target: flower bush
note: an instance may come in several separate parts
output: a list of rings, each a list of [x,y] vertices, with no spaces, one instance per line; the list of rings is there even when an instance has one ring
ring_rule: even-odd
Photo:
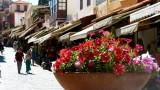
[[[139,55],[139,51],[143,51],[143,47],[141,45],[137,44],[135,48],[131,48],[129,45],[129,43],[133,40],[126,38],[119,38],[115,39],[114,35],[112,33],[105,31],[107,32],[103,32],[103,36],[101,38],[91,39],[86,40],[86,42],[82,43],[79,44],[79,45],[68,48],[62,49],[60,52],[60,58],[58,58],[53,66],[55,72],[63,73],[68,72],[101,72],[114,73],[117,75],[121,75],[127,72],[135,72],[150,73],[157,72],[159,71],[159,67],[157,63],[154,62],[154,58],[149,55],[150,54]]]

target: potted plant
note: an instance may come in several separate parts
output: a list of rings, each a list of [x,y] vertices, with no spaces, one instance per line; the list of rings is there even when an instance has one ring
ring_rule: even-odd
[[[125,38],[117,38],[116,40],[113,34],[106,31],[107,32],[102,32],[103,36],[99,38],[93,39],[89,39],[85,42],[73,47],[69,48],[62,49],[60,52],[60,59],[59,57],[53,65],[54,73],[54,74],[58,81],[62,86],[65,90],[141,90],[143,87],[147,82],[151,76],[151,74],[153,74],[159,71],[159,69],[158,64],[154,62],[154,58],[152,57],[148,54],[139,55],[139,51],[143,51],[143,47],[141,45],[137,44],[135,48],[130,47],[129,44],[131,41],[131,39]]]

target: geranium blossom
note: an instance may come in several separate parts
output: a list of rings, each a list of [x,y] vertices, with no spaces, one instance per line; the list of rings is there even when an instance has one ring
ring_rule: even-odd
[[[115,39],[113,34],[106,31],[104,33],[104,29],[102,28],[99,32],[103,35],[101,38],[91,39],[84,41],[86,42],[79,43],[79,45],[68,48],[62,49],[60,52],[60,58],[58,58],[53,66],[54,70],[57,72],[103,72],[113,73],[113,72],[117,75],[121,75],[128,72],[144,72],[148,73],[157,72],[159,71],[159,67],[157,63],[154,62],[155,58],[151,57],[148,53],[141,55],[139,55],[139,51],[143,50],[143,47],[137,43],[136,48],[131,48],[129,45],[129,43],[133,40],[129,39],[121,38]]]
[[[120,75],[124,73],[124,65],[120,64],[116,64],[114,68],[114,72],[116,75]]]

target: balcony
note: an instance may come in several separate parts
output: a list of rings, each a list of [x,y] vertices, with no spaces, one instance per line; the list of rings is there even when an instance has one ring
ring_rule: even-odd
[[[147,7],[138,11],[131,14],[130,15],[130,22],[133,22],[137,20],[151,16],[156,14],[160,13],[160,2],[159,2],[155,4]]]

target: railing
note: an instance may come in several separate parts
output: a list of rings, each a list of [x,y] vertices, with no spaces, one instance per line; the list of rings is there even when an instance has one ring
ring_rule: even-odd
[[[144,18],[155,14],[160,13],[160,2],[159,2],[155,4],[147,7],[138,11],[131,14],[130,15],[130,22],[136,21],[136,20]]]

